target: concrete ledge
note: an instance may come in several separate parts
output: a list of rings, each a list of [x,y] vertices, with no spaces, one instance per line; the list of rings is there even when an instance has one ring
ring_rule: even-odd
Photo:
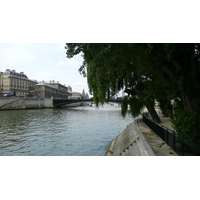
[[[139,119],[137,120],[135,120],[135,124],[137,131],[137,132],[139,136],[140,144],[138,145],[140,149],[141,155],[144,156],[155,156],[154,152],[153,151],[143,135],[139,129],[138,124],[138,120],[141,120]]]
[[[108,148],[106,155],[109,156],[155,156],[151,148],[145,139],[143,135],[140,131],[138,127],[138,119],[135,119],[128,127],[111,142]],[[136,149],[135,150],[135,151],[132,150]]]
[[[31,109],[48,108],[53,108],[53,100],[50,98],[28,98],[10,97],[2,97],[4,98],[0,98],[0,110],[18,109]]]

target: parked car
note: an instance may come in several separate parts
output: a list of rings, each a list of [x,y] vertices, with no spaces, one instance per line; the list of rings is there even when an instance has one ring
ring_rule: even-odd
[[[10,94],[5,94],[2,96],[6,97],[10,97],[14,95]]]

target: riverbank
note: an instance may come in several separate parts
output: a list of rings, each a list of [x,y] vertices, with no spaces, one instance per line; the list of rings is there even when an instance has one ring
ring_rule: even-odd
[[[11,110],[28,109],[32,109],[49,108],[53,108],[53,99],[49,98],[31,98],[9,97],[1,97],[0,100],[0,110]]]
[[[106,153],[106,156],[177,156],[177,155],[167,144],[148,127],[142,120],[143,119],[137,119],[132,123],[120,134],[111,142]],[[163,120],[163,125],[167,124],[168,128],[170,126],[170,122],[165,117],[165,120]]]
[[[35,98],[25,97],[0,97],[0,110],[11,110],[30,109],[35,109],[50,108],[54,108],[54,99],[52,98],[47,98],[39,97]],[[72,107],[87,106],[91,106],[91,103],[85,102],[78,102],[76,103],[72,103],[61,106],[64,107]]]
[[[108,148],[108,150],[106,154],[108,156],[153,156],[155,155],[138,127],[138,119],[135,119],[128,127],[111,142]]]

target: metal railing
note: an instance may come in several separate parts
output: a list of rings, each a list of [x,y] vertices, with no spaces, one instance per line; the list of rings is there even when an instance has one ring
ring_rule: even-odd
[[[143,122],[153,131],[167,144],[179,155],[184,156],[200,156],[200,147],[188,141],[182,137],[178,135],[173,131],[149,119],[146,114],[143,114]]]

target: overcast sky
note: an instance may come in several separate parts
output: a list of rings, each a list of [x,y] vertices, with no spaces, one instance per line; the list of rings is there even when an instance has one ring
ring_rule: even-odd
[[[84,88],[86,93],[88,93],[87,79],[82,76],[78,71],[78,70],[82,63],[83,58],[79,54],[73,58],[69,59],[66,56],[65,43],[0,43],[0,71],[5,72],[6,69],[15,70],[18,72],[24,72],[30,79],[34,79],[38,81],[42,81],[43,80],[47,82],[51,80],[59,81],[59,83],[71,86],[73,91],[82,92]]]

